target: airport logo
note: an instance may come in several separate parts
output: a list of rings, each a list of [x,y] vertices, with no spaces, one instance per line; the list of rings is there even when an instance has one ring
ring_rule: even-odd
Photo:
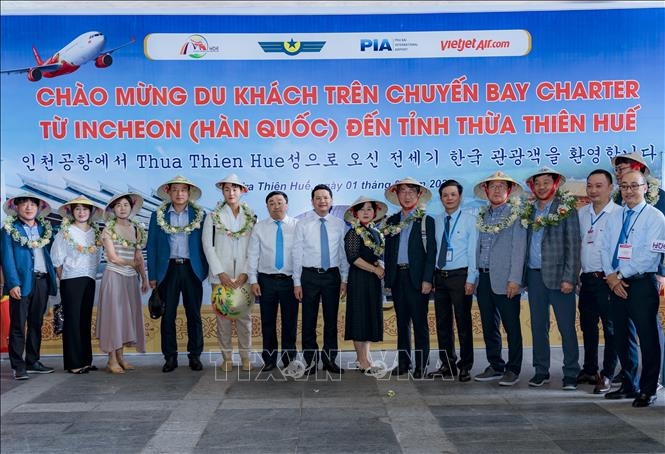
[[[418,47],[418,43],[412,40],[410,42],[407,38],[403,38],[360,38],[359,43],[361,52],[382,52],[405,51],[410,50],[408,49]]]
[[[259,44],[265,53],[283,53],[290,56],[294,56],[302,52],[320,52],[327,41],[295,41],[293,38],[289,41],[280,42],[262,41]]]
[[[201,35],[190,35],[185,43],[180,48],[180,55],[186,55],[194,59],[199,59],[203,57],[208,53],[213,52],[219,52],[219,46],[210,46],[206,38]]]

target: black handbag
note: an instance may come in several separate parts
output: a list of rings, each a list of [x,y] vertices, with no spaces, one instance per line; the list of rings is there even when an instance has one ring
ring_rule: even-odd
[[[64,311],[63,307],[61,303],[58,303],[53,305],[53,331],[56,336],[62,334],[64,326]]]
[[[151,319],[158,319],[164,314],[165,308],[165,302],[161,298],[156,288],[154,288],[149,299],[148,303],[148,307]]]

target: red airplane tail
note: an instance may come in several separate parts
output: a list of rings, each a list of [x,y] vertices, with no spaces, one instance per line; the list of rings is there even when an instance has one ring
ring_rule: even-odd
[[[33,45],[32,49],[37,65],[43,65],[44,63],[40,57],[36,48]]]

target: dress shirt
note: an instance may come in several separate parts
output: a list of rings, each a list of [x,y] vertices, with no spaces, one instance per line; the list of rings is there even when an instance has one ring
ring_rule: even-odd
[[[538,230],[532,227],[532,233],[530,247],[528,255],[528,267],[534,269],[538,269],[542,268],[542,243],[545,227],[541,226]],[[554,199],[551,199],[543,209],[539,209],[539,201],[534,201],[534,219],[540,217],[547,216],[549,212]]]
[[[596,214],[591,203],[583,207],[578,211],[578,215],[580,223],[581,241],[581,268],[583,273],[596,272],[602,271],[601,252],[599,245],[599,240],[600,236],[604,230],[609,214],[616,210],[621,208],[611,200],[603,208],[599,214]]]
[[[478,266],[487,270],[490,266],[490,253],[494,235],[493,233],[479,232],[480,244],[480,249]],[[495,208],[490,206],[484,215],[484,221],[486,225],[494,225],[498,224],[511,214],[511,209],[507,203],[505,203]],[[519,218],[518,220],[515,222],[519,222]]]
[[[252,231],[247,252],[248,258],[248,275],[250,284],[254,284],[258,282],[258,273],[273,274],[280,274],[293,275],[293,261],[290,252],[294,245],[297,220],[287,215],[282,221],[282,228],[284,252],[283,258],[284,260],[282,269],[275,269],[276,239],[277,225],[274,219],[270,218],[264,219],[256,224]]]
[[[61,279],[69,279],[81,277],[88,277],[96,279],[98,265],[101,259],[101,255],[102,247],[97,247],[96,253],[82,253],[77,250],[64,238],[62,229],[56,236],[51,249],[51,256],[53,264],[55,268],[62,266],[62,270]],[[69,228],[69,234],[73,242],[86,247],[95,245],[95,231],[92,227],[88,231],[84,231],[72,224]]]
[[[34,267],[33,271],[43,273],[47,272],[47,270],[44,255],[44,253],[41,246],[40,248],[32,248],[34,259]],[[39,240],[40,236],[38,227],[38,223],[36,223],[32,226],[22,223],[23,227],[28,239],[32,241]]]
[[[478,273],[476,265],[476,247],[478,236],[475,217],[468,213],[462,211],[458,208],[455,212],[451,214],[449,240],[448,247],[453,249],[453,260],[447,261],[443,268],[445,270],[451,270],[468,267],[467,283],[474,284]],[[448,214],[445,212],[435,217],[435,235],[437,243],[437,257],[439,257],[441,246],[441,242],[445,229],[445,219]]]
[[[651,252],[652,241],[665,239],[665,216],[657,209],[643,201],[632,209],[636,212],[632,217],[626,243],[632,245],[632,255],[630,260],[619,260],[619,265],[617,269],[612,268],[613,257],[623,224],[624,214],[629,208],[625,206],[610,213],[606,222],[604,231],[601,237],[601,258],[603,269],[606,275],[612,274],[616,271],[620,271],[624,277],[628,277],[647,272],[657,272],[661,257],[661,253]]]
[[[399,233],[400,237],[399,242],[397,264],[409,264],[408,253],[408,243],[413,223],[414,222],[408,222],[404,228]],[[405,219],[404,213],[400,210],[400,222],[403,222]],[[414,209],[406,218],[413,219]],[[422,222],[426,222],[424,216]]]
[[[321,219],[317,214],[301,220],[297,223],[295,239],[293,250],[293,278],[295,286],[301,286],[301,275],[303,267],[321,268],[320,231]],[[342,281],[346,282],[348,275],[349,265],[345,255],[344,242],[344,237],[346,230],[346,224],[340,219],[328,213],[325,217],[329,244],[331,268],[339,267]]]
[[[170,258],[190,258],[189,252],[188,234],[184,232],[169,235],[170,254]],[[170,221],[169,222],[172,226],[181,227],[188,225],[189,221],[188,205],[179,213],[177,213],[171,204],[168,211]]]

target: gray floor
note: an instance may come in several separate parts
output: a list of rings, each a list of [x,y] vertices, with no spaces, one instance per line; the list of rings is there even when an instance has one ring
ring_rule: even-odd
[[[161,373],[162,358],[158,355],[129,356],[138,369],[120,376],[104,372],[105,357],[94,358],[101,370],[80,376],[64,373],[60,357],[45,357],[42,362],[58,369],[53,375],[32,375],[28,381],[15,382],[7,359],[1,360],[1,452],[187,453],[228,452],[259,453],[439,453],[443,452],[476,453],[657,453],[665,453],[665,393],[659,390],[657,406],[644,409],[632,408],[630,400],[610,401],[592,394],[590,385],[581,385],[577,391],[561,391],[561,352],[555,347],[552,360],[552,383],[537,390],[526,385],[533,372],[527,360],[519,384],[509,389],[495,383],[397,379],[389,376],[379,380],[349,369],[341,378],[322,374],[305,379],[286,378],[278,372],[267,377],[256,370],[249,373],[236,370],[226,375],[215,368],[216,354],[204,358],[204,371],[195,373],[188,368],[186,355],[179,358],[180,367],[170,375]],[[485,368],[484,350],[476,350],[475,374]],[[356,355],[348,351],[341,355],[343,366],[352,365]],[[392,352],[382,360],[392,363]],[[526,349],[525,358],[531,358],[531,350]]]

